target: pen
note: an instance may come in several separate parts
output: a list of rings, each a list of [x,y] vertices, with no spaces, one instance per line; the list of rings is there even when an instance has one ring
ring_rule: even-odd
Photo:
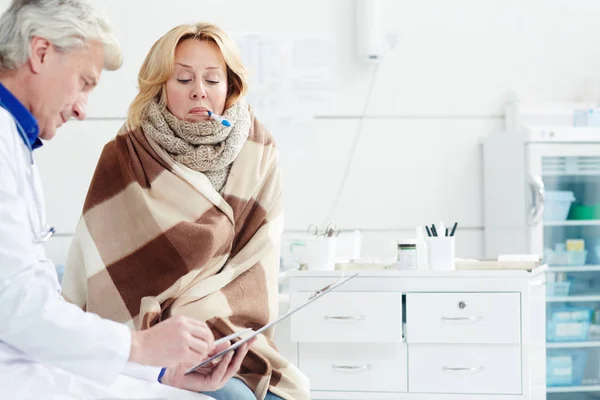
[[[428,226],[424,227],[426,228],[426,230],[428,237],[431,237],[432,235],[430,230]]]
[[[450,236],[454,236],[457,226],[457,222],[455,222],[455,223],[450,234]]]
[[[437,231],[435,227],[435,224],[432,224],[432,228],[431,228],[433,236],[436,237],[438,236]]]
[[[448,228],[445,228],[445,236],[448,237],[449,235],[449,233]]]
[[[207,111],[210,118],[219,122],[223,125],[227,127],[231,126],[230,122],[225,118],[212,112],[213,111]]]
[[[222,343],[238,337],[252,330],[251,328],[248,328],[243,330],[229,335],[215,341],[214,340],[214,345],[215,347],[221,344]]]

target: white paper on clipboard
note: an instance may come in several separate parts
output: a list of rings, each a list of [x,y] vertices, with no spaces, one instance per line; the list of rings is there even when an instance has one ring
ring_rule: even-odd
[[[200,363],[186,371],[185,376],[193,372],[193,371],[206,365],[230,351],[233,351],[240,347],[251,339],[288,317],[294,313],[305,307],[309,304],[335,289],[349,280],[359,275],[360,274],[356,273],[347,277],[343,277],[337,282],[329,285],[317,291],[304,303],[290,310],[275,320],[260,328],[250,335],[238,341],[226,349],[206,359]]]

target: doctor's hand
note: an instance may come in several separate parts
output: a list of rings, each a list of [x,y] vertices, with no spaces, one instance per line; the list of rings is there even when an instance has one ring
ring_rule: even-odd
[[[188,364],[195,365],[198,361],[206,358],[214,349],[214,336],[205,322],[181,316],[175,316],[159,323],[146,330],[132,332],[132,341],[129,361],[144,365],[157,366],[172,366],[182,364]]]
[[[227,353],[218,361],[203,367],[188,375],[184,375],[187,370],[196,364],[186,365],[183,364],[166,370],[165,374],[162,379],[162,383],[171,386],[196,392],[206,392],[215,391],[224,387],[227,382],[238,372],[251,344],[256,340],[254,339],[234,350]],[[213,353],[214,354],[230,346],[230,343],[224,343],[216,347]]]

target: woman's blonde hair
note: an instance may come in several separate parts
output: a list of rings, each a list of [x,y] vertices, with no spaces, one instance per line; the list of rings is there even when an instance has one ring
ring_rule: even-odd
[[[156,99],[160,105],[166,107],[166,83],[170,78],[173,72],[175,60],[175,51],[178,44],[184,40],[191,39],[213,42],[218,46],[226,63],[228,83],[227,99],[225,105],[226,109],[247,93],[248,87],[246,71],[242,63],[239,51],[232,39],[220,28],[208,23],[198,23],[177,26],[163,36],[152,46],[141,67],[138,76],[138,82],[139,92],[129,108],[127,122],[129,129],[134,129],[139,126],[150,103]]]

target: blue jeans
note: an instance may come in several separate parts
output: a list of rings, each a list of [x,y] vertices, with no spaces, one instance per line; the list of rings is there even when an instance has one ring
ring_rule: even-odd
[[[216,399],[217,400],[257,400],[254,394],[244,382],[236,378],[231,378],[223,388],[213,392],[203,392],[203,393]],[[275,395],[268,391],[264,400],[282,400],[279,396]]]

